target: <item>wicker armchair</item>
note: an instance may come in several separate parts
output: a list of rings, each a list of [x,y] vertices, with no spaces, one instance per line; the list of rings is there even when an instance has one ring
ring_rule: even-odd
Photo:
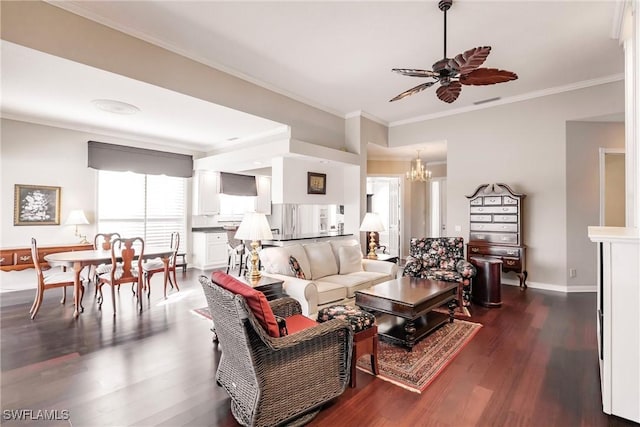
[[[231,292],[204,276],[200,276],[200,282],[204,290],[222,353],[216,375],[216,382],[225,389],[231,398],[231,411],[236,420],[243,426],[304,425],[316,416],[323,404],[341,395],[344,391],[349,380],[353,333],[347,322],[337,319],[324,323],[315,324],[311,327],[282,337],[271,337],[259,322],[243,296]],[[281,298],[268,303],[275,315],[284,318],[302,313],[299,302],[291,298]]]

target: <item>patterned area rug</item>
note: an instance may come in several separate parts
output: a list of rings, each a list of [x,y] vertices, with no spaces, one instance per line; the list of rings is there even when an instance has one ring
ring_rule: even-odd
[[[379,340],[378,354],[379,378],[414,392],[421,393],[446,367],[482,327],[480,324],[457,319],[452,323],[447,323],[418,342],[411,352],[402,347]],[[357,365],[358,369],[371,373],[370,357],[365,356],[358,360]]]

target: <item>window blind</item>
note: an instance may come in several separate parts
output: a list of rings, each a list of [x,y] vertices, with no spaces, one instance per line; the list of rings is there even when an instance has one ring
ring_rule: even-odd
[[[193,177],[193,156],[139,148],[92,141],[88,141],[88,167],[99,170],[116,171],[124,172],[129,171],[141,174],[154,175],[164,175],[176,177]]]
[[[251,176],[222,172],[220,174],[220,193],[235,196],[257,196],[257,185],[255,176]]]
[[[98,232],[118,232],[123,237],[143,237],[146,247],[169,246],[171,232],[180,232],[181,246],[186,245],[186,182],[184,178],[137,174],[130,172],[98,171],[98,203],[97,220]]]

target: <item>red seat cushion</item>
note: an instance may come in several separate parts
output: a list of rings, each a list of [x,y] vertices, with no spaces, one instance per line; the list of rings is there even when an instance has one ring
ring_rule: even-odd
[[[250,286],[221,271],[214,271],[210,279],[223,288],[233,293],[244,297],[248,306],[260,324],[271,337],[279,337],[280,335],[278,326],[274,315],[268,303],[264,294],[254,289]]]
[[[311,327],[317,326],[318,324],[317,322],[300,314],[296,314],[285,318],[288,334],[291,335],[295,333]]]

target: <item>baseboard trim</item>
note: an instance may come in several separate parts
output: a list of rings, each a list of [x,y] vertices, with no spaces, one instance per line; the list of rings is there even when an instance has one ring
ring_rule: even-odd
[[[528,281],[527,284],[528,287],[534,289],[538,289],[564,293],[592,292],[597,292],[597,288],[596,285],[589,285],[567,286]],[[502,284],[513,286],[520,286],[519,280],[509,279],[502,278]]]

